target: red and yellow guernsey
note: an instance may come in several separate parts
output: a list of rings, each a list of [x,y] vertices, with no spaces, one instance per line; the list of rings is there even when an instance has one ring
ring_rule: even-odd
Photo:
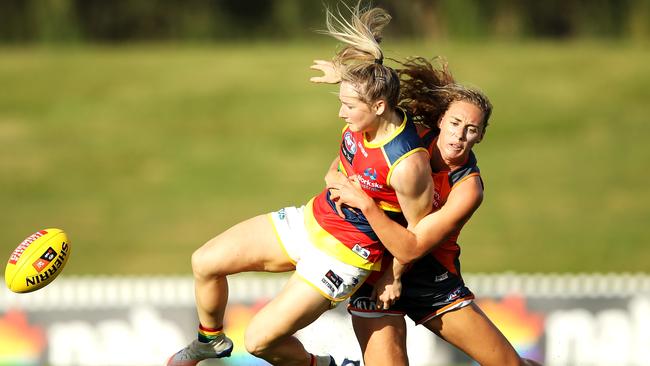
[[[341,146],[339,155],[340,159],[339,170],[347,176],[357,176],[362,188],[393,220],[406,224],[396,194],[390,183],[392,173],[396,165],[405,158],[418,151],[427,151],[423,147],[415,126],[403,111],[399,110],[403,117],[401,125],[386,140],[371,143],[366,140],[364,133],[350,131],[347,126],[343,129]],[[365,217],[359,210],[354,210],[344,207],[343,211],[345,218],[340,217],[336,211],[335,204],[330,198],[329,190],[325,190],[309,202],[305,211],[305,225],[311,240],[322,251],[350,265],[371,270],[380,270],[384,248]]]

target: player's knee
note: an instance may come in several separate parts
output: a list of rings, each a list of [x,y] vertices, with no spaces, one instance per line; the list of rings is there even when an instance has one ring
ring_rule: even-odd
[[[191,263],[192,269],[195,279],[202,280],[211,279],[225,275],[223,272],[221,264],[209,259],[215,257],[214,253],[207,254],[206,246],[202,246],[193,253],[191,257]],[[210,248],[210,250],[218,250],[218,248]]]
[[[247,352],[259,358],[263,358],[263,357],[267,352],[269,348],[270,344],[264,337],[263,332],[255,331],[249,327],[246,331],[244,337],[244,342]]]
[[[191,265],[194,276],[197,279],[202,279],[208,276],[207,267],[205,262],[205,258],[202,254],[202,247],[193,252],[191,259]]]

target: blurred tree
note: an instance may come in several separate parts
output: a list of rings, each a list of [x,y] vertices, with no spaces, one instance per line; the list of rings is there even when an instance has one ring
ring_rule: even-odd
[[[214,2],[210,2],[206,5],[206,1],[200,0],[174,0],[164,2],[165,10],[165,14],[174,14],[173,19],[169,21],[170,33],[170,38],[181,40],[196,40],[203,41],[215,38],[221,32],[220,27],[227,23],[224,19],[224,15],[219,10]]]
[[[65,41],[67,42],[79,40],[79,31],[77,24],[76,14],[74,8],[73,0],[42,0],[30,2],[30,10],[35,20],[34,24],[35,38],[42,42],[56,42]]]
[[[169,36],[171,27],[169,25],[171,18],[174,14],[165,14],[159,1],[128,1],[76,0],[75,5],[81,31],[89,40],[112,41],[125,41],[135,39],[154,39],[165,38]]]
[[[625,28],[625,34],[632,39],[636,41],[646,41],[650,40],[650,0],[639,0],[634,2],[628,7],[626,16],[627,22]]]
[[[616,37],[622,35],[624,28],[624,21],[625,9],[629,6],[630,0],[573,0],[572,24],[574,24],[576,35],[587,37]]]
[[[494,0],[493,4],[494,6],[490,33],[495,37],[501,39],[511,39],[521,37],[524,28],[523,21],[523,15],[522,2],[517,0]]]
[[[34,22],[31,5],[31,1],[25,0],[0,0],[0,39],[4,41],[15,42],[23,42],[34,38]]]
[[[429,39],[441,38],[447,36],[447,34],[441,14],[439,1],[435,0],[415,0],[409,3],[405,2],[398,7],[404,15],[405,21],[400,23],[408,23],[413,35]],[[406,4],[408,4],[408,9]]]
[[[301,9],[299,0],[276,0],[273,5],[272,14],[274,29],[276,36],[288,38],[297,38],[306,31],[303,28]]]
[[[294,0],[121,0],[0,0],[0,42],[9,42],[98,41],[121,42],[137,40],[219,40],[250,38],[299,38],[315,36],[312,30],[323,28],[324,5],[334,9],[357,5],[357,0],[324,0],[317,2]],[[393,16],[393,21],[385,33],[393,38],[401,37],[478,39],[496,37],[504,39],[531,38],[607,37],[649,39],[650,0],[488,0],[375,0],[361,3],[385,7]]]
[[[484,38],[487,34],[486,20],[487,10],[491,3],[478,0],[441,0],[439,8],[444,17],[440,17],[445,20],[443,24],[446,29],[450,38],[469,39]]]
[[[220,35],[229,38],[239,38],[257,36],[267,34],[270,30],[270,21],[272,18],[273,0],[220,0],[217,3],[224,16],[224,20],[227,20],[228,30],[221,28],[222,33]]]
[[[541,2],[536,0],[523,0],[526,20],[524,31],[527,36],[532,36],[558,38],[566,38],[575,34],[574,25],[571,21],[574,17],[574,0],[549,0]]]

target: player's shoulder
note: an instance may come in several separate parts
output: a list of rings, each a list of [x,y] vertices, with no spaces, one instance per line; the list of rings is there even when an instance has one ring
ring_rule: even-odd
[[[401,125],[397,129],[390,140],[383,147],[384,152],[389,162],[393,164],[400,161],[406,155],[411,153],[416,150],[423,149],[424,151],[423,145],[416,127],[410,118],[405,115]]]
[[[477,178],[481,181],[480,174],[480,168],[479,170],[477,159],[472,150],[470,153],[466,163],[450,172],[449,177],[451,186],[455,186],[468,179],[472,177]]]
[[[406,156],[397,164],[392,168],[389,184],[395,188],[412,186],[414,183],[427,182],[431,181],[431,176],[430,157],[427,151],[423,149],[421,149]]]

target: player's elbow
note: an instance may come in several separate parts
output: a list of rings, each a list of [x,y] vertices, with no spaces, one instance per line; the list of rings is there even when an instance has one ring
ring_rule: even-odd
[[[421,245],[421,243],[415,243],[410,249],[398,254],[394,256],[399,263],[403,265],[408,265],[422,257],[432,250],[430,247]]]
[[[408,250],[398,254],[399,255],[394,255],[395,258],[400,264],[405,266],[410,264],[415,261],[420,257],[419,251],[413,250]]]
[[[405,266],[410,264],[412,261],[409,256],[403,254],[399,254],[397,255],[393,254],[394,259],[398,261],[399,263],[400,264]]]

